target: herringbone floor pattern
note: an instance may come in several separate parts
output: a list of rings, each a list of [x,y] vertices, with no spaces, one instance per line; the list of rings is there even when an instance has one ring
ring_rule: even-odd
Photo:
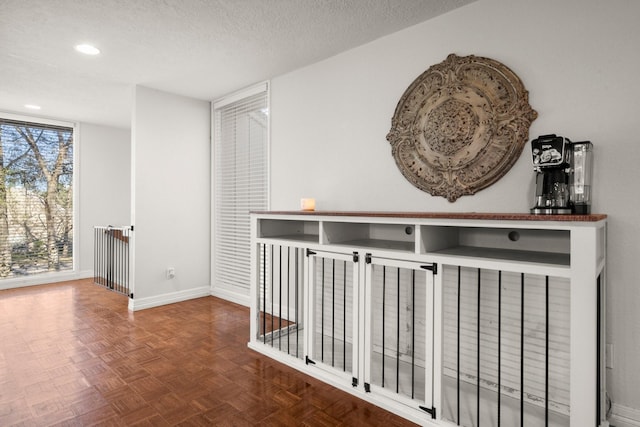
[[[248,349],[249,309],[212,297],[208,297],[135,312],[127,312],[127,298],[93,284],[90,279],[65,283],[0,291],[0,426],[82,426],[93,425],[116,426],[211,426],[334,426],[396,426],[413,425],[403,419],[327,385]]]

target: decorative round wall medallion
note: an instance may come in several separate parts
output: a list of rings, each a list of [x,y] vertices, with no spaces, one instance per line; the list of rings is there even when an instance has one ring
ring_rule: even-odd
[[[508,172],[519,156],[528,139],[529,127],[537,115],[528,102],[528,94],[518,76],[504,65],[492,59],[474,56],[461,57],[451,54],[441,63],[432,66],[415,80],[404,93],[397,105],[387,139],[391,143],[393,156],[400,171],[414,186],[435,196],[444,196],[451,202],[464,195],[470,195],[494,183]]]

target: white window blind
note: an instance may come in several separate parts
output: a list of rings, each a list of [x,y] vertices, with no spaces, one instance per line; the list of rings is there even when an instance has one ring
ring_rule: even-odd
[[[268,208],[268,87],[264,84],[249,90],[244,94],[238,94],[214,104],[213,114],[214,118],[214,185],[213,210],[214,214],[213,235],[213,290],[216,295],[240,302],[248,302],[250,286],[250,231],[249,212],[253,210],[264,210]]]
[[[73,269],[73,147],[74,127],[48,123],[38,123],[7,117],[0,117],[0,280],[47,272]]]

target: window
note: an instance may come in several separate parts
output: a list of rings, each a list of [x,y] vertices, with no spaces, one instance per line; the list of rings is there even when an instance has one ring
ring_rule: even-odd
[[[213,177],[213,253],[212,290],[214,295],[247,305],[249,301],[250,279],[250,229],[249,212],[253,210],[264,210],[268,208],[268,131],[269,125],[268,102],[268,85],[264,83],[215,103],[213,107],[214,164]]]
[[[74,127],[31,122],[0,117],[0,280],[53,271],[73,270],[73,149]]]

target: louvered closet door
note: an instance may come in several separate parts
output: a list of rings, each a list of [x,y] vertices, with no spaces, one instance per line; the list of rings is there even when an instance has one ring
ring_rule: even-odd
[[[309,344],[308,348],[309,357],[316,367],[327,370],[335,374],[344,376],[346,380],[351,381],[357,374],[357,332],[353,329],[357,322],[357,301],[358,273],[357,264],[351,255],[319,252],[309,257]]]
[[[433,274],[428,268],[432,265],[427,265],[372,257],[365,269],[365,307],[371,307],[365,314],[364,370],[366,382],[372,393],[379,393],[415,408],[420,407],[425,410],[432,411],[433,403],[433,359],[434,297]]]
[[[443,266],[443,406],[442,417],[458,425],[472,427],[523,426],[569,426],[569,341],[570,300],[569,279],[532,274],[455,266]]]

